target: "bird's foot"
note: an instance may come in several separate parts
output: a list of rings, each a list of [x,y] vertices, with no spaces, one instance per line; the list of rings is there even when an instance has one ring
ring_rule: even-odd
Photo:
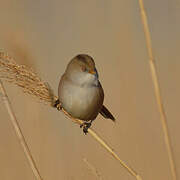
[[[92,120],[89,122],[85,122],[80,125],[80,128],[83,128],[83,131],[85,135],[88,133],[88,129],[91,127],[92,121]]]
[[[54,102],[53,107],[57,108],[58,112],[59,111],[62,109],[61,104],[59,100],[60,99],[58,99]]]

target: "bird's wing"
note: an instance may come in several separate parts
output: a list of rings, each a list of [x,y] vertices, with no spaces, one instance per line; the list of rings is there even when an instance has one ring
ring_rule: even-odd
[[[100,113],[103,117],[107,119],[112,119],[110,120],[115,121],[115,118],[114,117],[107,108],[103,105],[101,110]]]
[[[108,119],[112,119],[110,120],[115,121],[115,119],[108,109],[103,105],[99,113],[105,118]],[[100,91],[100,95],[102,99],[103,102],[104,99],[104,92],[100,82],[99,83]]]

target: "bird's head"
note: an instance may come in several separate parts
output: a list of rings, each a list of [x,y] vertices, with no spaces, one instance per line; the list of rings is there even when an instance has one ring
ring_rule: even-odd
[[[84,54],[80,54],[76,56],[75,56],[70,62],[67,67],[66,71],[66,75],[74,82],[83,85],[87,85],[96,84],[97,86],[98,78],[98,73],[95,66],[95,62],[94,62],[93,58],[88,55]]]

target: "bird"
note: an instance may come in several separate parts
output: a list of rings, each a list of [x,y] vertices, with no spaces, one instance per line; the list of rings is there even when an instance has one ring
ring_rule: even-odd
[[[103,105],[104,97],[104,91],[99,80],[99,76],[95,64],[94,59],[90,56],[86,54],[79,54],[73,58],[68,64],[64,73],[61,77],[58,88],[58,100],[55,102],[54,107],[57,107],[58,104],[69,114],[74,118],[81,119],[84,123],[79,127],[83,127],[83,132],[87,135],[88,129],[96,118],[99,113],[105,118],[115,121],[114,117],[108,109]]]

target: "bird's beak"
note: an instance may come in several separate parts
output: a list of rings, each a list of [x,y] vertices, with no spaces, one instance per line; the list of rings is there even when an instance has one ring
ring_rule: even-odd
[[[96,68],[93,70],[91,70],[88,72],[96,76],[97,80],[99,76],[98,77],[98,73],[96,69]]]
[[[89,73],[94,74],[92,75],[96,74],[96,71],[95,70],[90,70]]]

